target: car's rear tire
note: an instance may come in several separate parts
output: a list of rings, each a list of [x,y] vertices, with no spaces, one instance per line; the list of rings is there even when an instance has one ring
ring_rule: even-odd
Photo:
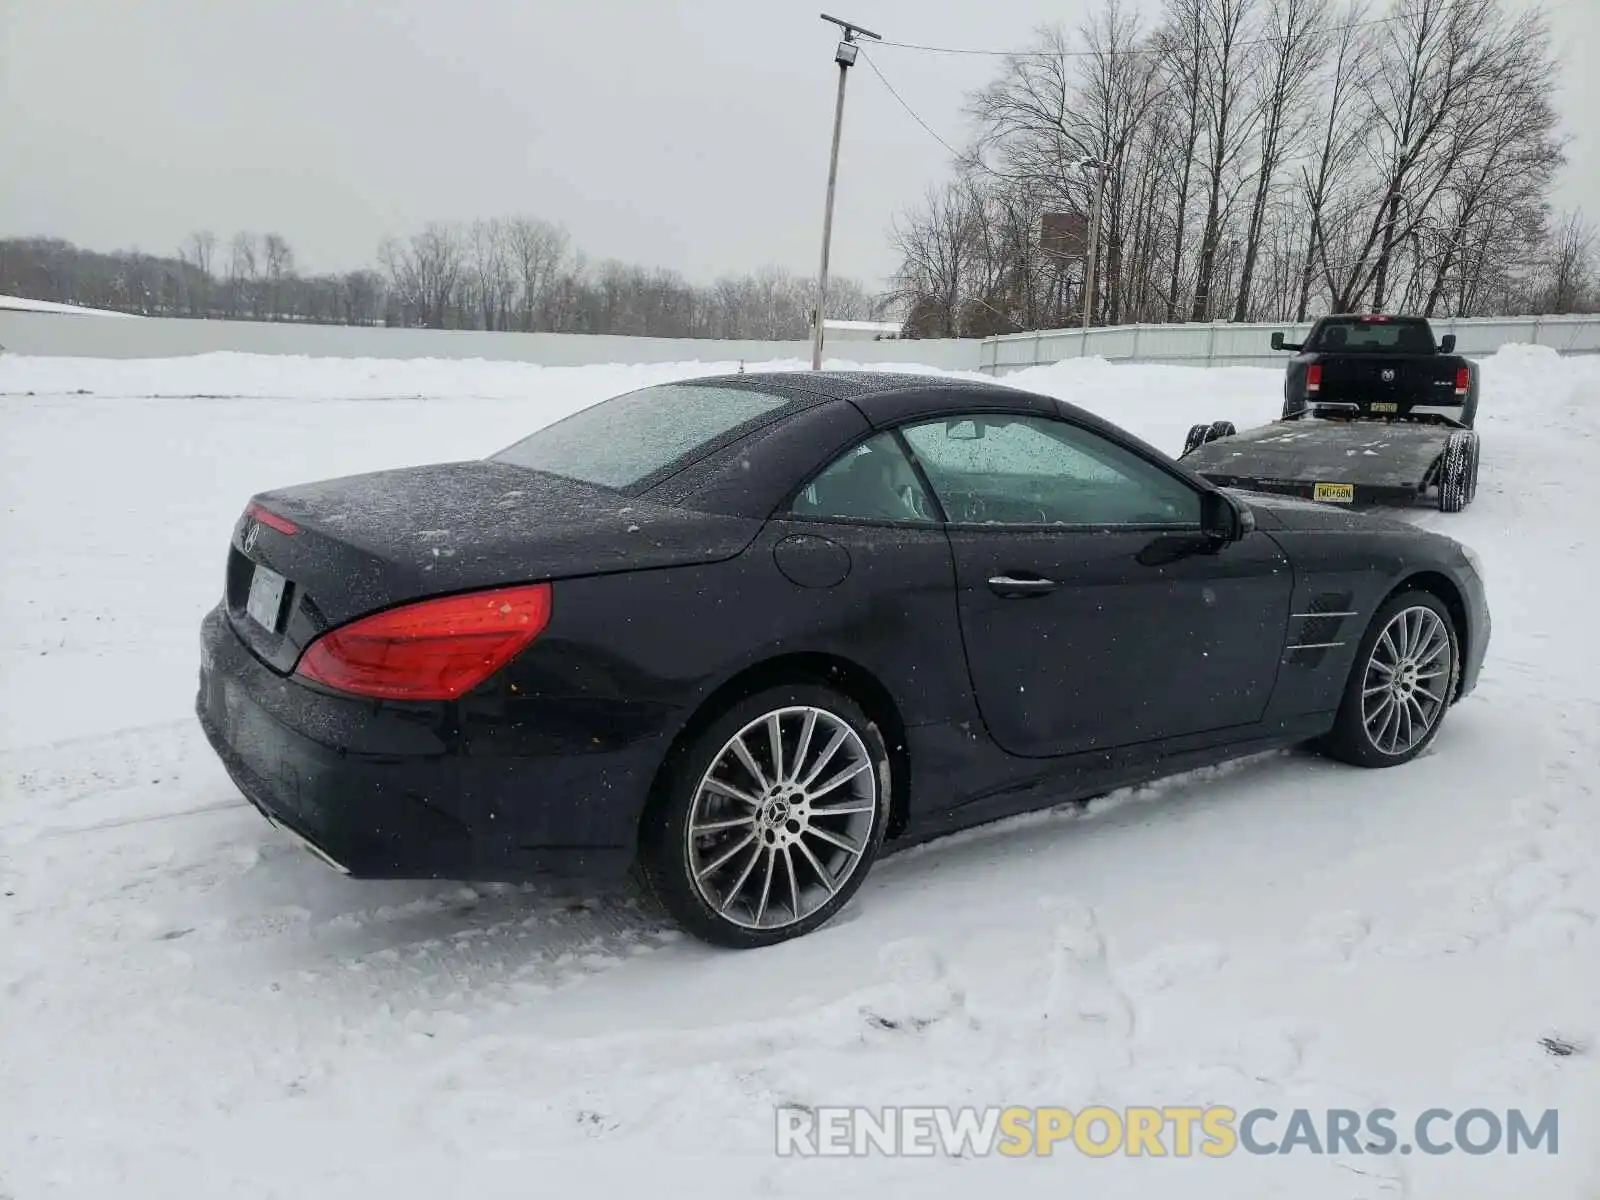
[[[689,933],[713,945],[741,949],[771,945],[809,933],[831,919],[860,887],[881,847],[889,820],[891,790],[889,756],[876,726],[850,697],[818,684],[792,683],[771,687],[738,701],[692,736],[667,768],[641,827],[639,876],[648,893]]]
[[[1322,741],[1321,749],[1331,757],[1366,768],[1390,767],[1411,761],[1425,750],[1437,734],[1454,696],[1459,668],[1459,637],[1447,607],[1432,593],[1411,589],[1382,604],[1362,637],[1342,697],[1334,728]]]
[[[1180,457],[1187,455],[1205,443],[1211,426],[1209,423],[1200,423],[1191,426],[1186,436],[1184,446]]]
[[[1438,506],[1441,511],[1451,513],[1462,511],[1473,497],[1477,455],[1477,434],[1467,430],[1456,430],[1451,433],[1441,454],[1437,482]]]

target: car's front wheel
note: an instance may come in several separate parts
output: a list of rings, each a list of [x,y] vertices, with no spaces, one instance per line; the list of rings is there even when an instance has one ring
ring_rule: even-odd
[[[1335,726],[1322,745],[1331,756],[1362,767],[1388,767],[1408,762],[1422,753],[1436,736],[1454,693],[1459,665],[1459,639],[1448,610],[1435,595],[1421,591],[1409,591],[1390,599],[1380,608],[1363,637],[1343,695]]]
[[[770,945],[808,933],[831,919],[859,888],[881,846],[889,819],[889,758],[876,727],[850,698],[821,685],[797,683],[770,688],[736,703],[693,736],[668,769],[642,828],[640,871],[647,889],[685,930],[712,944],[739,949]]]

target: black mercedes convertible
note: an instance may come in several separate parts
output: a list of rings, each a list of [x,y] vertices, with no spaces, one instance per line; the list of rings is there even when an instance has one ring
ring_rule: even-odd
[[[232,533],[223,600],[203,620],[197,715],[237,786],[264,815],[338,869],[359,877],[517,881],[540,875],[634,876],[685,929],[714,944],[749,948],[801,935],[829,920],[850,898],[887,842],[894,846],[1250,753],[1307,742],[1362,768],[1404,764],[1428,748],[1451,705],[1475,685],[1491,627],[1474,555],[1452,539],[1382,516],[1220,489],[1115,426],[1060,400],[999,384],[892,373],[739,374],[647,387],[586,408],[485,459],[372,473],[274,490],[252,498]]]

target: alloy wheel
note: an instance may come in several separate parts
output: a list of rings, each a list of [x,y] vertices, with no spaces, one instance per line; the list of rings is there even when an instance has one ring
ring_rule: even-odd
[[[1431,608],[1419,605],[1402,609],[1390,619],[1372,648],[1363,677],[1361,697],[1362,724],[1371,745],[1380,753],[1397,758],[1418,746],[1439,722],[1447,703],[1452,665],[1451,640],[1443,619]]]
[[[692,800],[686,831],[686,852],[690,878],[702,901],[721,919],[750,930],[778,930],[801,921],[826,904],[859,870],[879,816],[878,776],[864,740],[848,722],[823,708],[789,705],[750,721],[723,745],[700,780]]]

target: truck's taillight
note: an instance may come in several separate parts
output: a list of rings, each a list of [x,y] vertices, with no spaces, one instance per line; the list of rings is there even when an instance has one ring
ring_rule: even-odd
[[[295,674],[346,693],[382,699],[429,701],[457,699],[492,676],[534,640],[548,624],[552,605],[552,588],[549,582],[463,594],[413,603],[362,618],[324,634],[307,647]]]
[[[1468,393],[1470,386],[1470,368],[1462,367],[1457,369],[1454,391],[1459,396],[1464,396]]]
[[[1313,364],[1308,366],[1306,374],[1306,389],[1308,393],[1320,392],[1322,368],[1320,364]]]
[[[253,502],[246,507],[246,515],[255,521],[286,535],[293,535],[299,533],[299,527],[295,523],[257,503]]]

